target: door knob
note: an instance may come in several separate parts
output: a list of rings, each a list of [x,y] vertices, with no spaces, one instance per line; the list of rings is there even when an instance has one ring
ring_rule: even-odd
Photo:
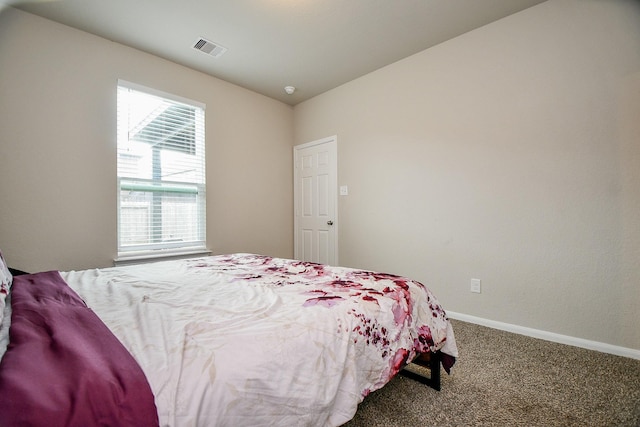
[[[327,220],[327,225],[331,226],[332,224],[333,226],[333,221],[329,220],[328,222]]]

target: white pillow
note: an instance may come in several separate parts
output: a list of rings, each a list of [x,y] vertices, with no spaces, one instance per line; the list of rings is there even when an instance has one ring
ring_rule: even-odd
[[[0,325],[2,325],[3,315],[7,297],[9,293],[13,278],[13,277],[5,261],[0,250]]]

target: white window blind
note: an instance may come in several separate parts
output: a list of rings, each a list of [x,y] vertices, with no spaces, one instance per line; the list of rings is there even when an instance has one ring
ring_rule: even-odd
[[[135,252],[196,250],[205,248],[206,205],[205,200],[205,164],[204,105],[196,102],[160,92],[120,80],[118,84],[117,106],[117,171],[119,188],[118,219],[118,256],[127,256]]]

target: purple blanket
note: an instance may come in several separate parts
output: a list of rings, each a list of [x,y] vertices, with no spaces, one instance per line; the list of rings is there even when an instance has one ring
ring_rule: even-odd
[[[10,330],[10,343],[0,363],[0,395],[2,402],[0,413],[0,426],[133,426],[137,427],[158,426],[158,417],[153,395],[145,376],[135,360],[97,316],[65,282],[56,271],[14,277],[12,289],[12,322]]]

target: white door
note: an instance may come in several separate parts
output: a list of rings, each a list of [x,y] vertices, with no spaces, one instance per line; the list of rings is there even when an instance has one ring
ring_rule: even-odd
[[[337,265],[337,137],[333,136],[294,147],[294,224],[295,258],[300,260],[332,265]]]

